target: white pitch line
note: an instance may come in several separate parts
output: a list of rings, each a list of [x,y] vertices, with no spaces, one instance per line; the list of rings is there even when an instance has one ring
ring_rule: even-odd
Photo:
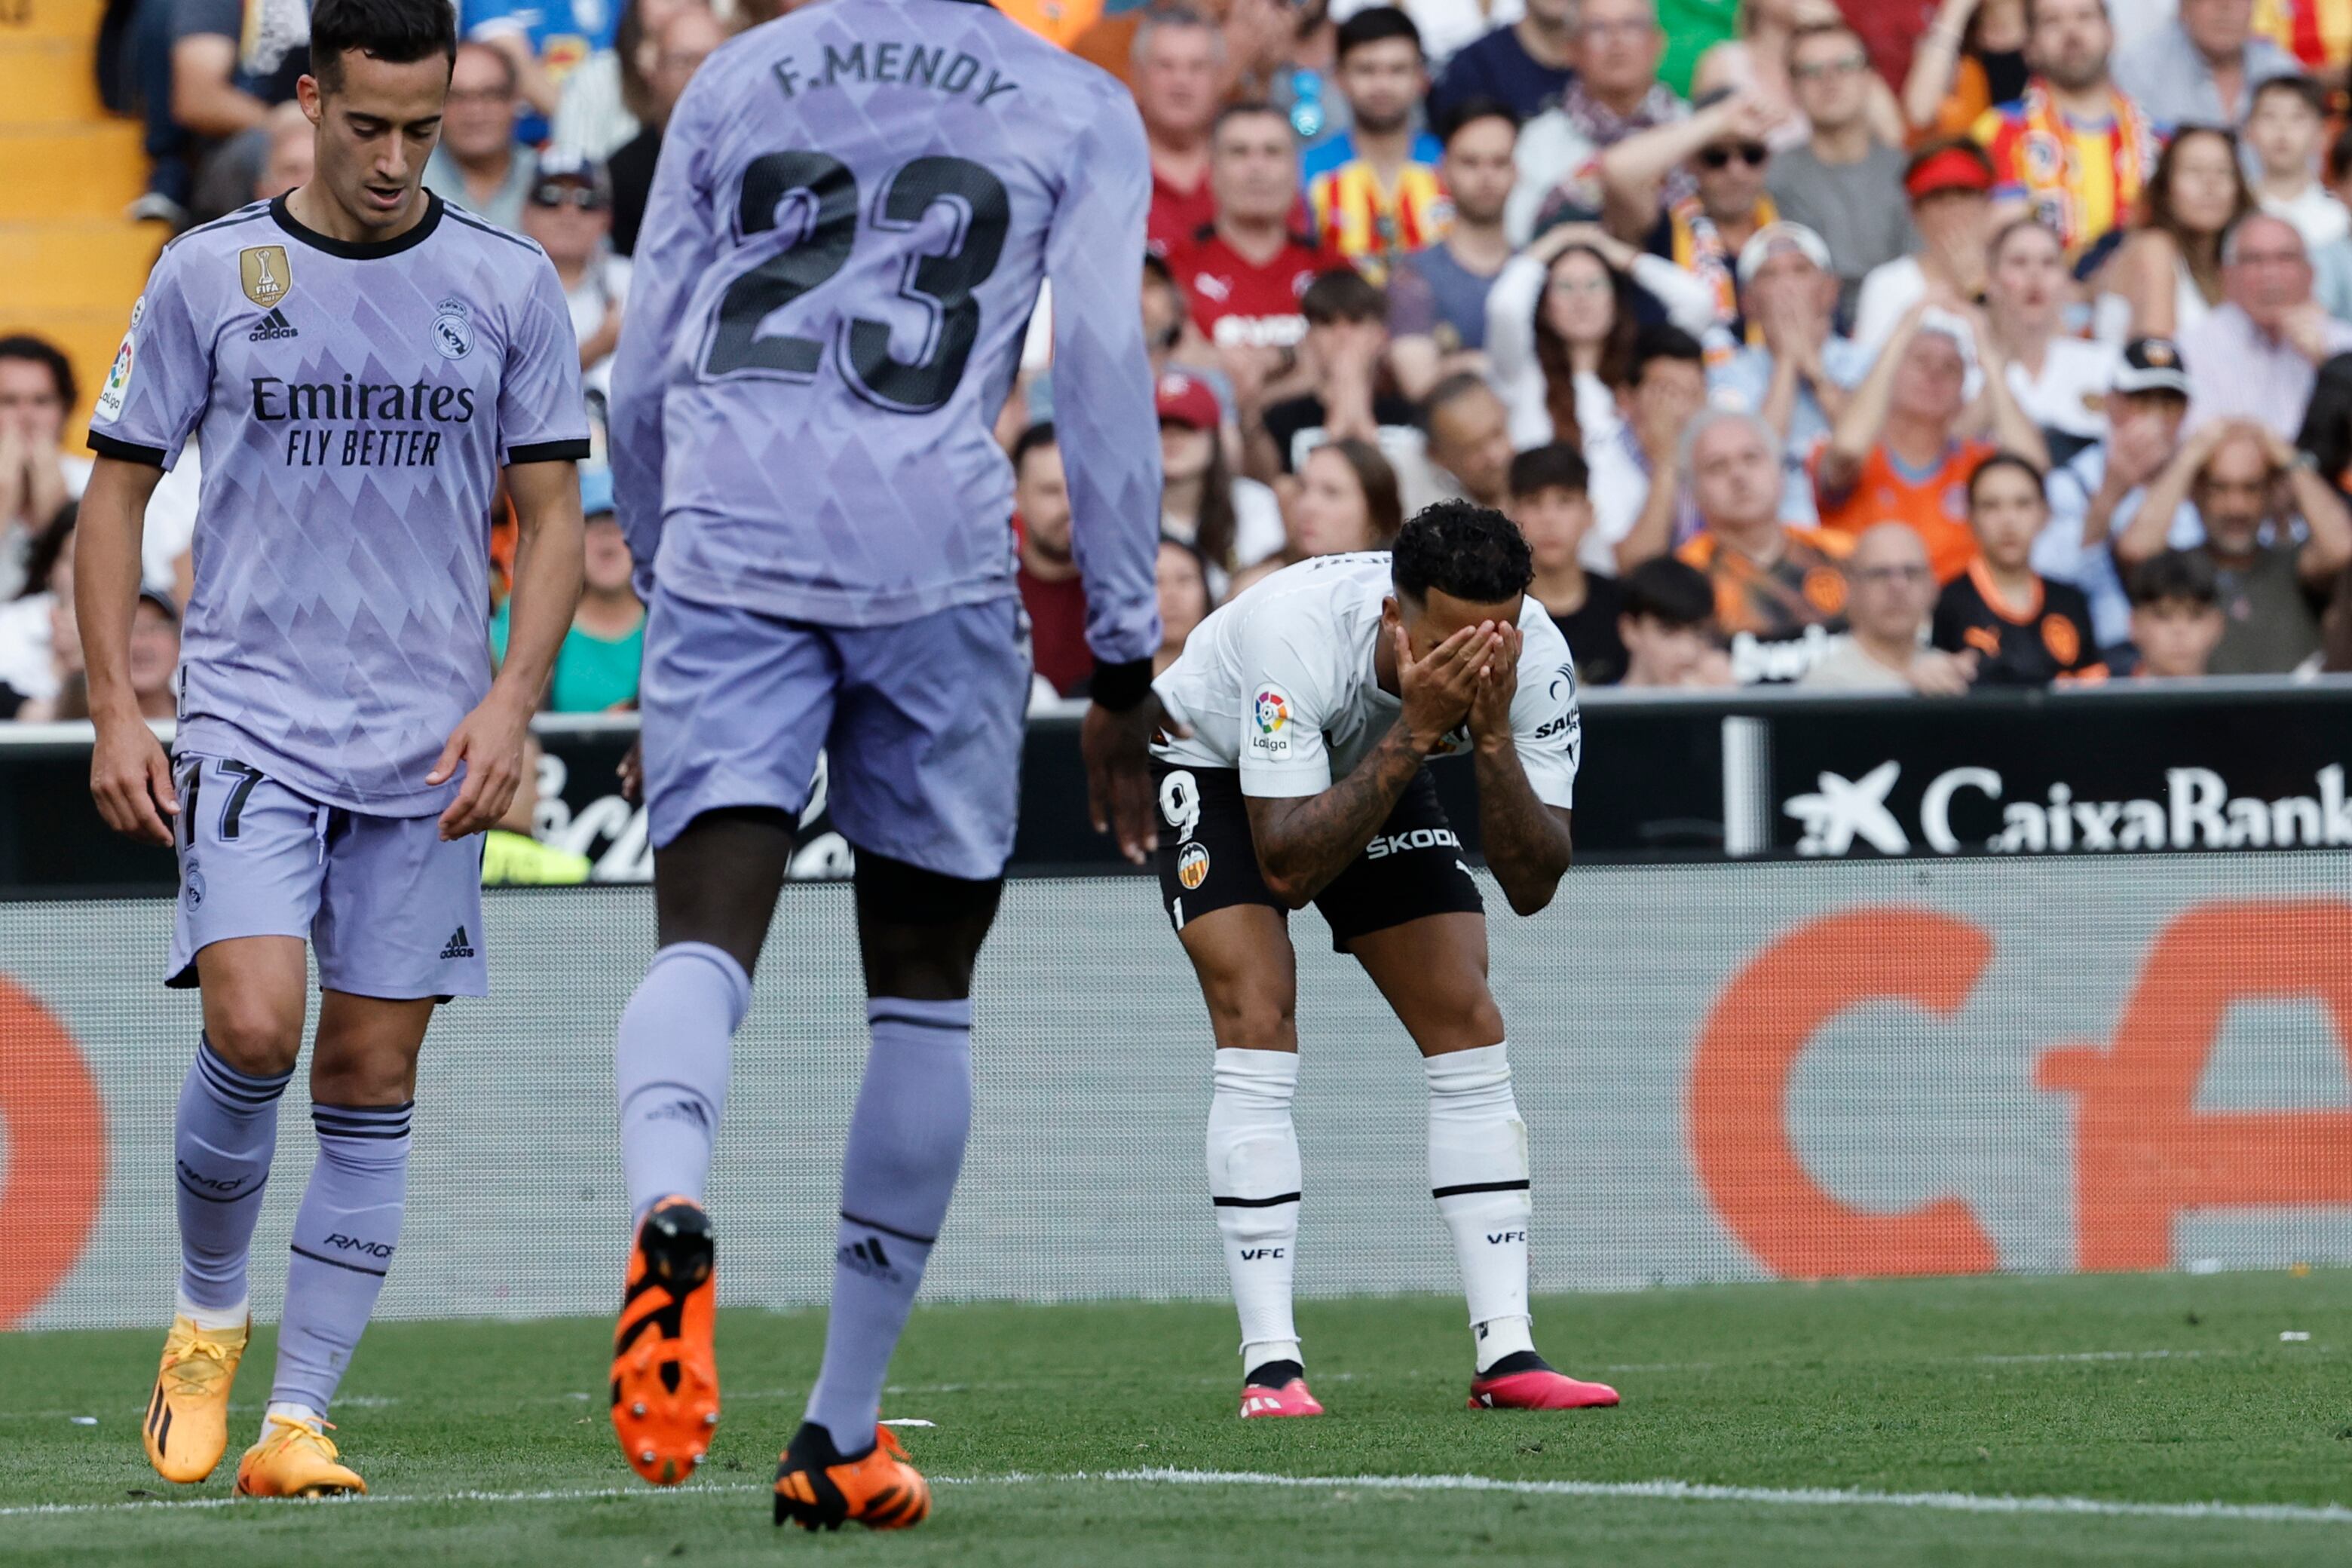
[[[1893,1508],[1962,1513],[2352,1525],[2352,1510],[2339,1505],[2239,1504],[2221,1502],[2160,1503],[2059,1496],[1993,1496],[1952,1492],[1880,1492],[1837,1489],[1782,1489],[1711,1485],[1668,1479],[1631,1482],[1505,1479],[1470,1475],[1309,1476],[1165,1468],[932,1478],[937,1485],[976,1487],[1088,1483],[1273,1488],[1281,1489],[1466,1492],[1599,1500],[1830,1508]],[[682,1498],[767,1491],[761,1485],[716,1483],[677,1489],[628,1488],[364,1495],[310,1505],[344,1507],[462,1502],[494,1504]],[[233,1497],[0,1507],[0,1517],[71,1516],[170,1509],[214,1509],[240,1505]]]

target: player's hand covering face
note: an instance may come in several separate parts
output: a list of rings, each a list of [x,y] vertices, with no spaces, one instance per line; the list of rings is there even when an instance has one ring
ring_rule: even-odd
[[[1470,705],[1468,721],[1474,742],[1488,751],[1510,747],[1514,741],[1512,708],[1516,696],[1523,637],[1517,626],[1500,626],[1497,646],[1480,673]]]
[[[1490,620],[1457,629],[1423,658],[1415,659],[1408,633],[1401,618],[1389,624],[1395,648],[1402,720],[1416,747],[1427,752],[1465,721],[1487,664],[1501,656],[1504,628]]]

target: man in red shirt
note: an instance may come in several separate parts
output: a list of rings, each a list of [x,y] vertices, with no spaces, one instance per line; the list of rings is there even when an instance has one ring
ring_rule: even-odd
[[[1135,40],[1133,93],[1146,132],[1154,179],[1148,226],[1148,248],[1163,257],[1189,242],[1216,216],[1208,177],[1210,132],[1219,107],[1224,42],[1214,27],[1197,13],[1179,12],[1165,16],[1147,16]]]
[[[1211,139],[1209,182],[1216,210],[1210,228],[1169,257],[1170,266],[1199,328],[1216,344],[1223,357],[1234,349],[1293,350],[1305,335],[1306,323],[1297,300],[1317,275],[1346,263],[1290,227],[1300,177],[1290,122],[1278,111],[1261,103],[1226,109],[1218,118]]]
[[[1032,628],[1034,668],[1063,697],[1082,693],[1093,669],[1093,657],[1085,638],[1086,607],[1082,578],[1073,554],[1070,504],[1063,462],[1052,423],[1040,423],[1026,429],[1013,447],[1015,515],[1013,521],[1018,549],[1017,584]]]

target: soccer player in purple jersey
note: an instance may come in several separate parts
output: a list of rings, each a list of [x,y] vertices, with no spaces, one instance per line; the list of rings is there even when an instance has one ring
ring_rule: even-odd
[[[1150,182],[1144,136],[1129,94],[1112,78],[966,0],[864,0],[802,8],[724,45],[698,72],[669,121],[642,232],[614,379],[613,446],[619,511],[649,607],[643,686],[643,779],[655,848],[658,952],[620,1022],[616,1063],[624,1172],[636,1226],[612,1373],[614,1424],[633,1468],[656,1484],[683,1480],[708,1447],[719,1404],[711,1343],[713,1247],[702,1200],[738,1027],[822,747],[830,758],[831,814],[856,851],[856,901],[872,1043],[845,1149],[832,1311],[820,1377],[778,1469],[777,1522],[908,1526],[928,1514],[929,1491],[877,1415],[887,1367],[950,1203],[971,1115],[971,978],[1011,849],[1028,674],[1008,525],[1013,473],[992,437],[1042,279],[1052,281],[1055,396],[1097,668],[1085,733],[1096,819],[1139,865],[1153,845],[1145,745],[1151,730],[1160,441],[1136,286]]]
[[[97,731],[92,790],[109,824],[133,838],[177,847],[182,879],[166,984],[201,986],[204,1034],[179,1097],[174,1144],[183,1260],[175,1313],[146,1415],[145,1450],[166,1479],[202,1480],[225,1452],[229,1391],[248,1337],[247,1258],[305,1019],[307,937],[324,988],[310,1079],[320,1153],[294,1225],[274,1385],[261,1433],[236,1469],[241,1496],[319,1496],[366,1490],[324,1434],[325,1414],[393,1258],[401,1229],[415,1063],[436,1002],[485,993],[478,836],[501,817],[516,787],[528,728],[581,588],[583,547],[576,460],[589,451],[573,335],[558,276],[538,246],[446,208],[418,184],[439,130],[456,40],[445,0],[318,0],[299,101],[317,130],[314,179],[180,237],[156,264],[100,398],[89,439],[99,458],[80,510],[77,602]],[[126,668],[147,498],[193,436],[205,458],[174,758],[139,719]],[[521,525],[509,658],[494,680],[488,653],[488,514],[501,469]]]

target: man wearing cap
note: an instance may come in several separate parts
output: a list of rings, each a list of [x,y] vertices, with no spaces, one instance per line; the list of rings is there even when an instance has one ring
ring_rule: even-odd
[[[2116,87],[2109,71],[2114,36],[2105,0],[2029,0],[2026,57],[2034,72],[2021,100],[1986,111],[1971,132],[1987,149],[1995,169],[1994,202],[2002,217],[2031,216],[2058,234],[2070,259],[2113,229],[2131,223],[2160,150],[2154,120]]]
[[[1184,544],[1200,555],[1211,596],[1221,602],[1230,586],[1233,573],[1280,552],[1287,542],[1279,500],[1268,486],[1253,479],[1233,476],[1222,457],[1223,412],[1213,386],[1198,374],[1169,367],[1156,380],[1156,407],[1160,433],[1163,480],[1160,521],[1162,536]]]
[[[2254,35],[2250,0],[2179,0],[2178,20],[2147,35],[2116,58],[2114,71],[2117,85],[2153,117],[2165,135],[2185,125],[2237,126],[2250,111],[2252,89],[2272,77],[2299,73],[2299,62],[2270,40]]]
[[[1905,521],[1922,536],[1939,584],[1959,576],[1978,552],[1969,523],[1968,483],[1980,461],[2004,448],[2046,471],[2050,464],[2044,437],[2020,409],[2007,384],[2006,364],[1976,307],[1955,308],[1946,293],[1925,298],[1904,316],[1869,375],[1857,388],[1811,465],[1823,528],[1856,536],[1879,521]],[[1960,436],[1965,416],[1980,398],[1997,444]]]
[[[527,195],[536,177],[536,154],[517,140],[516,129],[520,104],[518,69],[508,55],[487,42],[468,41],[459,45],[453,63],[439,140],[426,163],[422,184],[445,201],[505,228],[519,229]]]
[[[2181,350],[2192,363],[2218,370],[2192,386],[2189,429],[2192,432],[2219,419],[2244,418],[2291,440],[2301,426],[2321,363],[2352,349],[2352,325],[2332,319],[2314,299],[2314,272],[2300,232],[2283,217],[2258,213],[2242,220],[2225,237],[2222,247],[2224,303],[2182,336]]]
[[[1917,239],[1906,207],[1898,198],[1906,161],[1905,153],[1874,138],[1869,118],[1871,71],[1867,49],[1853,26],[1839,19],[1799,27],[1789,45],[1789,68],[1795,96],[1812,130],[1807,144],[1784,151],[1774,161],[1767,186],[1782,217],[1811,228],[1826,241],[1841,287],[1841,303],[1850,312],[1858,303],[1862,281],[1874,268],[1909,255]]]
[[[1993,168],[1984,150],[1972,141],[1958,139],[1927,143],[1916,152],[1906,167],[1904,187],[1923,247],[1918,255],[1905,257],[1874,269],[1864,283],[1853,333],[1856,341],[1874,349],[1888,341],[1905,314],[1937,284],[1962,301],[1979,299],[1988,278]]]
[[[2051,474],[2048,488],[2052,520],[2036,542],[2032,563],[2037,574],[2077,587],[2090,599],[2095,639],[2103,650],[2126,643],[2131,637],[2129,599],[2116,565],[2111,543],[2137,516],[2148,487],[2178,447],[2190,397],[2190,382],[2181,351],[2170,339],[2145,338],[2129,342],[2114,373],[2104,407],[2111,435],[2080,452]],[[2167,542],[2174,548],[2192,548],[2203,536],[2194,507],[2185,500],[2177,507]]]
[[[614,513],[613,481],[608,468],[583,468],[581,474],[584,552],[583,593],[557,656],[546,701],[548,710],[564,713],[605,712],[635,706],[645,639],[646,610],[634,587],[632,556]],[[493,654],[503,664],[509,634],[509,604],[502,603],[491,618],[490,634]]]
[[[545,250],[563,287],[579,352],[584,387],[601,392],[609,384],[609,363],[617,342],[631,272],[630,261],[613,253],[609,241],[612,224],[612,192],[604,165],[575,154],[554,153],[541,161],[522,215],[521,232]]]
[[[1811,229],[1784,220],[1759,229],[1739,254],[1738,273],[1747,319],[1761,342],[1740,347],[1727,360],[1708,367],[1709,399],[1716,406],[1759,416],[1780,434],[1788,476],[1780,515],[1786,522],[1810,527],[1819,520],[1812,488],[1804,479],[1804,460],[1831,431],[1851,392],[1870,373],[1872,353],[1833,331],[1833,317],[1839,291],[1828,246]]]
[[[1646,248],[1701,279],[1716,296],[1716,324],[1728,335],[1716,347],[1718,358],[1730,344],[1752,339],[1741,309],[1735,265],[1742,248],[1760,228],[1775,220],[1778,212],[1766,191],[1773,111],[1754,94],[1727,92],[1703,100],[1691,118],[1623,139],[1602,154],[1600,163],[1611,227],[1622,234],[1648,231]],[[1660,203],[1660,192],[1668,175],[1678,168],[1688,172],[1692,193]]]

